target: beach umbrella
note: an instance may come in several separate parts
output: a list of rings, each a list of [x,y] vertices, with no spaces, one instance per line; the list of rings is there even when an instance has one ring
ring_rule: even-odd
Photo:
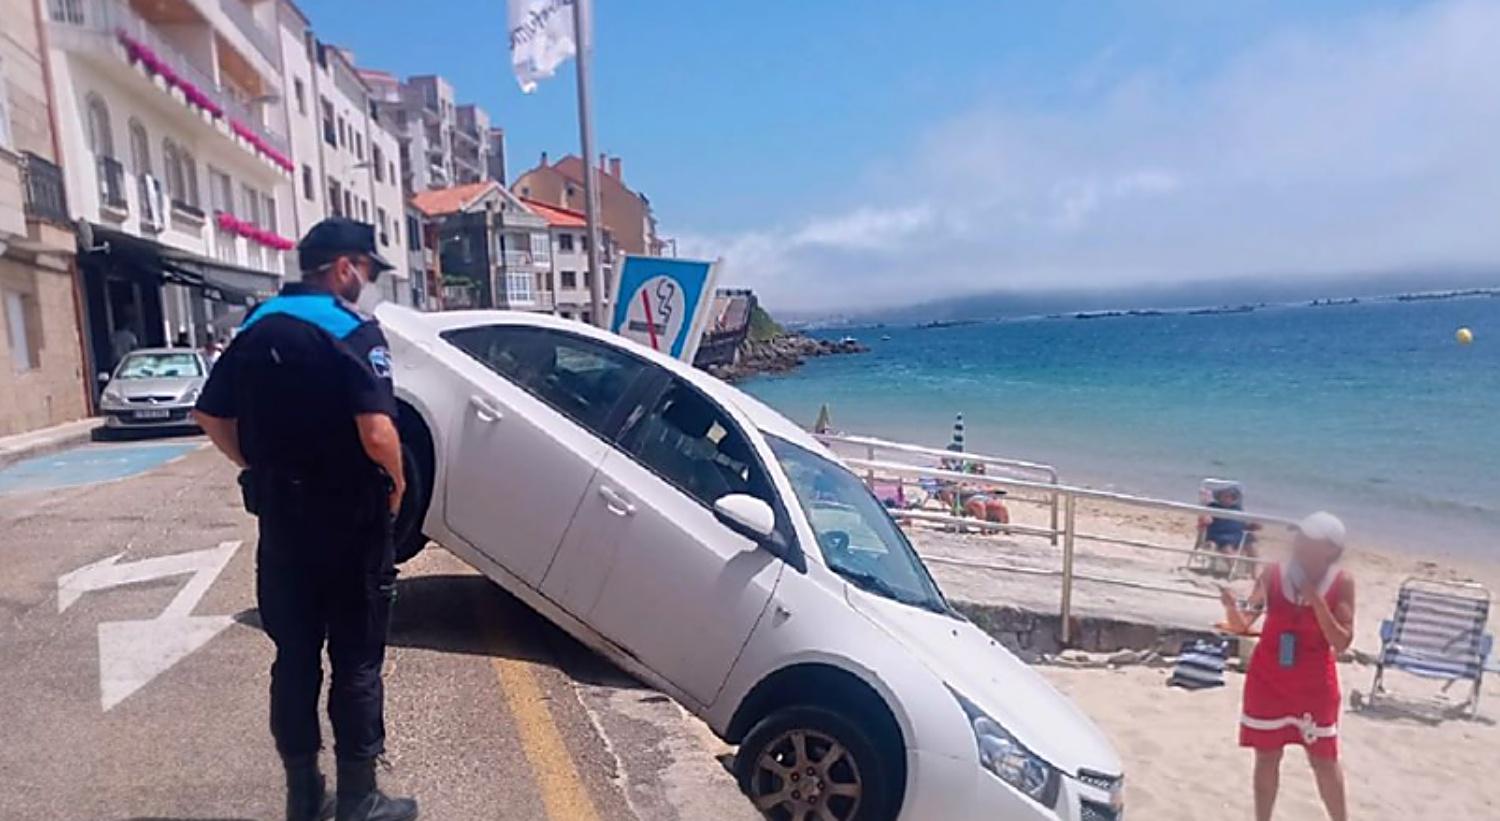
[[[814,433],[825,434],[832,431],[831,413],[828,403],[824,403],[821,407],[814,425]]]

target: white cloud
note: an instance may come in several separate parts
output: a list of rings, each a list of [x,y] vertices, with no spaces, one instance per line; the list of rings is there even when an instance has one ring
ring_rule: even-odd
[[[903,172],[900,188],[866,191],[861,206],[794,225],[770,225],[735,236],[683,238],[682,251],[725,256],[729,281],[757,287],[772,306],[825,309],[895,304],[987,289],[1163,282],[1252,274],[1336,273],[1427,265],[1500,265],[1500,3],[1456,0],[1392,14],[1376,13],[1313,33],[1293,32],[1250,45],[1209,76],[1174,83],[1145,71],[1108,81],[1090,75],[1086,100],[1063,113],[983,107],[932,128],[909,156],[890,158]]]

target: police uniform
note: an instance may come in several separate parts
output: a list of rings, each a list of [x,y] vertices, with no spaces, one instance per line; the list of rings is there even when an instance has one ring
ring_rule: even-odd
[[[278,750],[288,764],[289,791],[293,790],[293,761],[312,768],[319,804],[325,800],[315,758],[321,746],[318,704],[322,680],[322,652],[326,640],[332,671],[328,707],[340,769],[339,810],[344,818],[345,763],[367,768],[373,793],[373,760],[384,751],[382,668],[395,578],[389,495],[392,481],[364,452],[355,419],[360,414],[396,415],[388,345],[378,323],[333,294],[302,283],[288,283],[278,296],[253,309],[209,376],[196,407],[208,415],[237,419],[240,446],[249,468],[241,477],[246,504],[259,518],[256,589],[261,623],[277,649],[271,673],[270,726]],[[346,220],[328,220],[313,229],[300,247],[305,271],[320,253],[365,252],[382,266],[390,267],[374,253],[372,229]],[[349,246],[349,226],[360,226],[354,248],[318,248],[314,241]],[[331,222],[339,229],[314,236]]]

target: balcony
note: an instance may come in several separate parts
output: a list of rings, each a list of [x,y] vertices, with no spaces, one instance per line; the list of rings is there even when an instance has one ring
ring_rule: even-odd
[[[24,152],[21,169],[24,189],[24,211],[27,218],[61,224],[70,222],[66,203],[64,177],[59,166],[30,152]]]
[[[261,26],[243,0],[220,0],[220,7],[235,25],[246,37],[262,56],[274,66],[280,65],[280,58],[274,34]]]
[[[254,108],[259,103],[243,100],[216,79],[216,69],[187,56],[149,21],[139,15],[126,0],[49,0],[48,11],[56,46],[90,56],[110,54],[127,63],[140,63],[146,72],[165,84],[167,93],[181,96],[186,105],[207,113],[216,120],[229,119],[231,133],[235,122],[255,135],[268,147],[285,157],[291,151],[287,137],[269,130]],[[221,0],[225,5],[238,4],[241,0]],[[201,25],[208,26],[207,20],[199,20]],[[226,48],[220,40],[219,48]]]
[[[540,268],[545,270],[551,266],[548,259],[544,257],[539,258],[528,251],[506,250],[503,254],[503,264],[508,269],[523,269],[530,271]]]

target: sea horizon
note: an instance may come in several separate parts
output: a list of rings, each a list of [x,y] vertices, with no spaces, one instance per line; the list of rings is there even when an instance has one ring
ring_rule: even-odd
[[[741,387],[807,427],[827,403],[836,429],[940,447],[947,444],[957,412],[965,416],[970,451],[1053,464],[1067,483],[1193,502],[1204,477],[1235,479],[1244,483],[1248,509],[1291,517],[1326,508],[1344,517],[1356,542],[1418,554],[1492,557],[1500,524],[1500,479],[1487,469],[1500,450],[1500,428],[1487,424],[1500,398],[1500,347],[1487,334],[1500,332],[1500,299],[1488,297],[1401,300],[1392,295],[1353,303],[1265,305],[1243,313],[1194,313],[1184,307],[1148,315],[1113,314],[1096,319],[1038,317],[969,322],[943,327],[838,327],[809,331],[820,336],[854,335],[872,348],[865,354],[814,359],[792,373],[750,379]],[[1461,346],[1454,337],[1459,327],[1472,327],[1475,343]]]

